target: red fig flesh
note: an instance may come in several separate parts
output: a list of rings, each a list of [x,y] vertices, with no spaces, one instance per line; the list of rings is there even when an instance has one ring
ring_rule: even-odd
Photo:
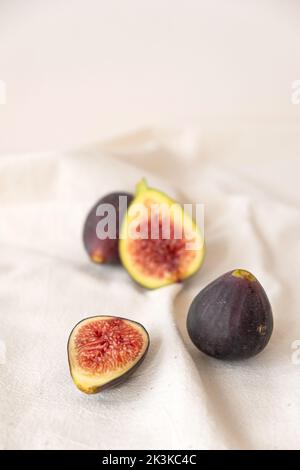
[[[122,382],[140,365],[146,354],[149,346],[149,335],[143,326],[136,322],[123,318],[108,316],[97,316],[88,318],[78,323],[71,332],[68,343],[68,356],[71,375],[76,386],[82,391],[88,394],[96,393],[105,388],[115,385]]]

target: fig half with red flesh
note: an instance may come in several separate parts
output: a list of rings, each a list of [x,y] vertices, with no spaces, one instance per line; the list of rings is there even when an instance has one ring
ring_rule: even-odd
[[[202,264],[204,256],[204,242],[202,233],[190,215],[175,201],[170,198],[164,193],[154,188],[149,187],[144,178],[137,184],[135,196],[124,217],[120,232],[119,251],[122,264],[134,280],[148,289],[156,289],[177,282],[183,281],[197,272]]]
[[[130,194],[125,192],[114,192],[108,194],[103,197],[92,207],[85,220],[83,232],[83,243],[86,251],[93,262],[98,264],[107,263],[120,263],[118,245],[120,224],[129,205],[134,197]],[[111,229],[111,234],[107,231]]]
[[[90,394],[97,393],[104,389],[118,384],[124,381],[141,363],[145,357],[149,347],[149,336],[145,328],[140,324],[134,321],[123,318],[111,316],[93,316],[85,319],[78,323],[73,329],[70,335],[68,343],[68,356],[70,371],[73,380],[78,389],[85,393]]]

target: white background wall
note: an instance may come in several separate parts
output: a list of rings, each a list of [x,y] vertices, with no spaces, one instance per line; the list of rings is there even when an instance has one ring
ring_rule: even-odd
[[[246,119],[254,122],[275,120],[294,121],[300,118],[300,105],[291,105],[291,82],[300,78],[300,2],[295,0],[62,0],[0,0],[0,78],[7,84],[7,104],[0,106],[0,152],[38,150],[66,147],[106,138],[145,126],[211,122],[216,119],[227,121]]]

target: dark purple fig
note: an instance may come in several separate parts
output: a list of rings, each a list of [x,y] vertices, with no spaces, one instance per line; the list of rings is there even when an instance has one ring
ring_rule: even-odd
[[[245,270],[237,269],[221,276],[205,287],[194,299],[189,310],[187,320],[187,330],[192,341],[199,350],[215,358],[232,360],[248,358],[257,354],[265,348],[271,336],[273,328],[273,318],[271,306],[263,287],[251,273]]]
[[[115,192],[106,195],[95,204],[90,211],[85,221],[83,232],[83,240],[84,246],[91,260],[96,263],[116,263],[120,262],[118,245],[120,225],[129,205],[133,198],[131,194],[124,192]]]
[[[68,358],[71,376],[76,386],[83,392],[89,394],[97,393],[105,389],[119,384],[129,377],[133,372],[142,362],[149,348],[149,335],[143,326],[137,322],[122,318],[110,316],[95,316],[83,320],[74,327],[70,335],[68,343]]]

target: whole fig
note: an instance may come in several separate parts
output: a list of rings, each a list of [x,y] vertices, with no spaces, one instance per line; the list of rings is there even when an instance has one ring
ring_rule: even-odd
[[[232,360],[248,358],[257,354],[265,348],[270,339],[273,328],[273,318],[271,306],[267,296],[262,286],[251,272],[241,269],[236,269],[221,276],[205,287],[194,299],[189,310],[187,320],[187,330],[192,341],[199,350],[215,358]]]

